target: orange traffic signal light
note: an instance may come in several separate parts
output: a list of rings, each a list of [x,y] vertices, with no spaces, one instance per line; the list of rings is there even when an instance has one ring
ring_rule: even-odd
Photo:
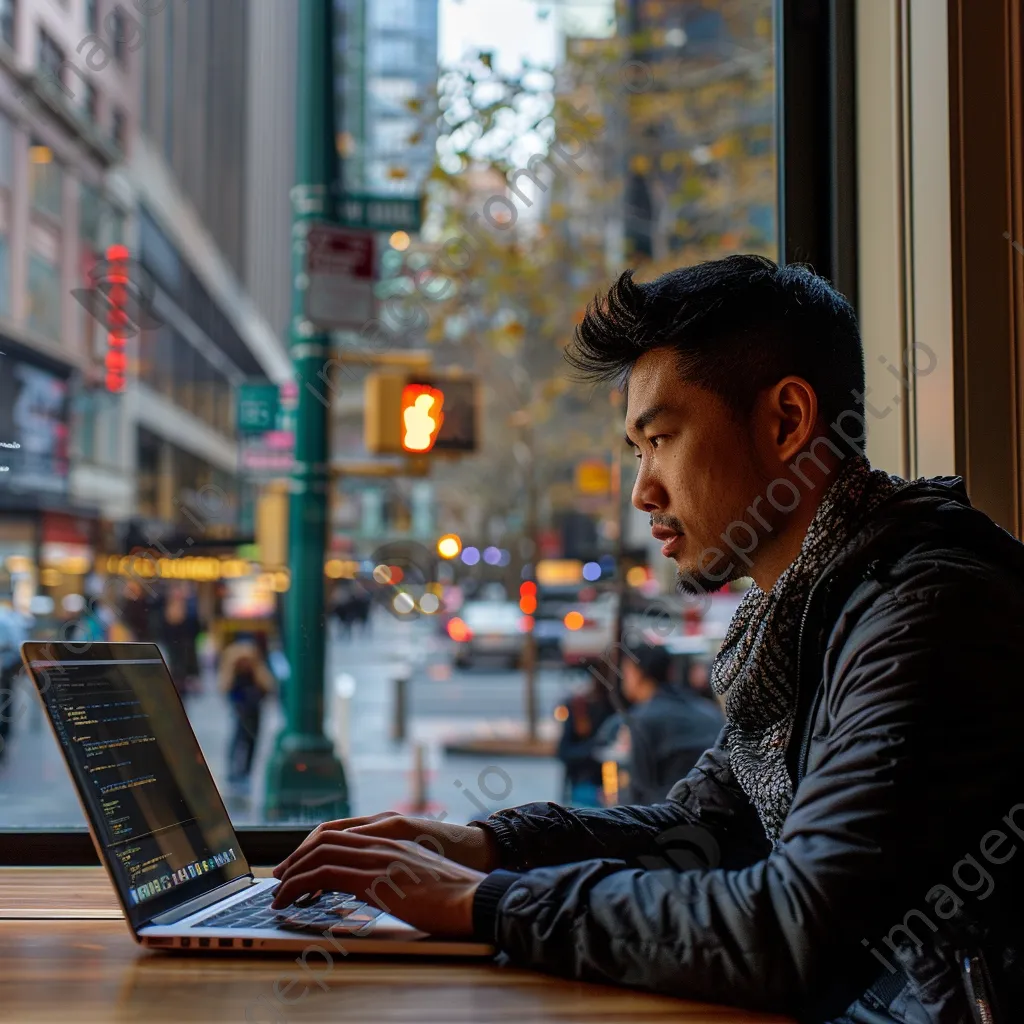
[[[429,385],[412,383],[404,386],[401,401],[402,446],[405,451],[422,453],[430,451],[433,447],[444,420],[443,406],[444,402],[444,395],[442,391]]]

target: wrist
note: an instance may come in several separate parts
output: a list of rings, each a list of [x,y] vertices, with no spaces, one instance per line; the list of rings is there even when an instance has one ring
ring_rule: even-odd
[[[477,825],[473,826],[480,835],[481,854],[478,869],[488,874],[500,866],[501,858],[500,848],[492,830],[485,826]]]

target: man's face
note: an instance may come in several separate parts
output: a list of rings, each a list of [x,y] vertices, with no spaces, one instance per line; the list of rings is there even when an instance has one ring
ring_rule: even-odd
[[[774,510],[759,499],[772,477],[759,468],[750,426],[741,422],[723,399],[705,389],[685,382],[679,375],[675,354],[669,349],[658,349],[644,355],[635,365],[629,381],[626,415],[626,439],[636,450],[638,471],[632,494],[633,505],[652,516],[654,537],[663,542],[662,553],[676,562],[678,587],[689,592],[716,591],[730,581],[750,574],[742,555],[755,550],[766,531],[757,516],[771,524]]]

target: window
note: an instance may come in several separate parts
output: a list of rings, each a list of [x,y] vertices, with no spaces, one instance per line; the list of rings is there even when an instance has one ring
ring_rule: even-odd
[[[17,0],[0,0],[0,38],[8,47],[13,49],[15,45],[15,23],[17,4]]]
[[[414,28],[416,21],[416,0],[378,0],[372,7],[378,24],[381,28],[402,29]]]
[[[29,190],[31,207],[33,212],[45,214],[58,220],[63,217],[63,168],[49,147],[34,140],[29,149]]]
[[[197,354],[192,344],[180,335],[176,335],[172,354],[174,385],[174,400],[180,407],[193,414],[196,412],[196,392],[195,383]]]
[[[405,321],[404,346],[430,345],[438,366],[459,365],[482,376],[481,450],[472,458],[433,459],[428,494],[399,478],[366,499],[366,517],[328,522],[330,576],[372,560],[394,531],[458,533],[481,557],[444,563],[465,594],[480,584],[503,582],[515,602],[534,525],[546,558],[563,559],[565,513],[584,514],[595,562],[614,560],[619,520],[612,493],[577,494],[577,466],[622,433],[613,393],[561,387],[567,376],[557,344],[571,331],[579,310],[629,265],[647,279],[672,267],[746,250],[779,256],[776,118],[773,0],[622,4],[640,24],[628,33],[610,3],[552,4],[549,18],[526,17],[511,34],[493,17],[477,37],[474,17],[460,23],[468,53],[507,45],[539,62],[557,50],[557,78],[527,73],[513,87],[525,94],[490,108],[484,66],[445,54],[445,77],[436,77],[436,4],[428,0],[338,1],[366,48],[343,53],[367,58],[356,90],[348,90],[348,67],[338,69],[367,192],[376,190],[367,172],[382,164],[381,183],[396,192],[418,181],[455,179],[431,200],[428,213],[460,238],[437,262],[430,233],[395,238],[393,251],[430,294],[424,332],[417,302],[386,311],[389,322]],[[239,276],[237,309],[177,242],[179,232],[165,204],[151,214],[139,205],[126,240],[161,290],[166,325],[141,331],[129,348],[138,358],[138,408],[159,436],[136,429],[130,441],[138,466],[130,488],[111,494],[126,519],[146,516],[171,526],[179,514],[172,501],[186,488],[198,496],[204,480],[238,493],[229,471],[237,451],[221,443],[199,452],[192,427],[205,423],[220,439],[235,440],[236,387],[287,363],[252,345],[250,272]],[[39,126],[26,194],[34,240],[26,240],[33,336],[58,337],[73,272],[118,234],[98,175],[81,185],[79,209]],[[149,27],[152,140],[184,194],[219,178],[220,164],[237,156],[221,137],[178,131],[193,109],[182,105],[181,77],[195,66],[197,37],[182,21],[217,14],[206,46],[225,66],[232,61],[232,18],[249,5],[218,0],[202,6],[168,2]],[[326,644],[328,709],[333,717],[333,680],[344,671],[356,677],[347,734],[332,720],[351,786],[351,814],[371,813],[408,798],[404,776],[414,750],[404,747],[384,769],[391,691],[377,688],[348,639],[333,632]],[[435,720],[411,723],[410,735],[437,736],[436,722],[465,714],[466,731],[523,723],[522,705],[543,709],[538,736],[556,741],[560,725],[550,715],[566,682],[557,653],[536,675],[538,699],[522,703],[520,680],[509,675],[482,689],[450,664],[446,640],[412,688],[409,711]],[[454,821],[467,821],[487,806],[562,798],[563,767],[554,759],[494,761],[514,779],[508,792],[496,775],[475,781],[491,760],[450,759],[439,742],[427,758],[438,779],[430,794]],[[0,801],[0,845],[6,828],[81,827],[81,814],[52,740],[15,722],[5,768],[16,766],[27,791]],[[578,174],[566,157],[539,168],[543,191],[519,180],[532,204],[508,192],[519,219],[508,232],[487,228],[484,203],[513,169],[548,151],[543,119],[558,94],[553,115],[572,131],[568,108],[602,118],[608,148],[593,148]],[[247,240],[259,271],[265,253],[288,252],[294,125],[272,117],[248,141],[247,154],[262,171],[249,177],[278,211]],[[231,609],[259,609],[273,649],[289,645],[288,623],[278,624],[289,580],[254,571],[252,580],[186,580],[202,612],[202,633],[221,636]],[[275,695],[264,704],[248,800],[229,804],[238,825],[311,827],[321,802],[275,816],[264,795],[269,753],[289,711]],[[204,667],[202,685],[186,708],[217,780],[227,780],[233,709]],[[353,444],[332,444],[333,460],[362,457],[361,378],[333,369],[332,427],[351,432]],[[434,633],[430,620],[398,620],[384,597],[374,609],[371,636],[386,650]],[[132,145],[135,109],[96,74],[102,135]],[[225,109],[244,121],[245,93],[203,74],[193,84],[212,91],[197,98],[211,127]],[[106,401],[98,394],[81,412],[82,448],[102,463]],[[543,404],[549,420],[531,447],[514,417],[522,400]],[[110,0],[76,6],[114,49]],[[178,518],[205,563],[222,555],[200,525]],[[675,596],[658,557],[643,565],[644,589]],[[435,85],[465,128],[434,122],[428,98]],[[290,698],[322,685],[302,664],[292,667]],[[80,252],[61,250],[62,209],[77,222]],[[366,330],[331,340],[368,349],[387,339]],[[284,429],[252,460],[273,471]],[[224,536],[232,560],[256,557],[237,533]],[[622,73],[639,45],[651,79]],[[457,267],[471,254],[454,288],[443,288],[439,267]],[[60,50],[41,41],[40,65],[59,70]],[[509,395],[519,366],[536,396]],[[581,26],[573,37],[561,9],[569,5]],[[123,36],[132,30],[133,7],[123,0]],[[713,8],[728,12],[717,21],[686,13]],[[308,637],[320,643],[319,622],[307,622]],[[313,378],[309,385],[328,398],[327,384]],[[482,214],[473,228],[465,203]],[[828,131],[806,136],[826,146]],[[409,172],[385,182],[387,168]],[[296,512],[312,513],[292,494]],[[70,61],[86,66],[67,44]],[[693,62],[687,47],[704,47]],[[409,145],[417,129],[426,141]]]
[[[376,45],[373,49],[373,67],[380,72],[396,72],[400,73],[416,62],[416,48],[414,39],[397,37],[383,37],[377,41]]]
[[[13,146],[13,126],[11,121],[6,115],[0,114],[0,314],[10,315],[10,253],[9,228],[11,217],[11,198]]]
[[[112,127],[111,136],[114,143],[123,155],[126,151],[126,116],[123,110],[119,107],[115,107],[112,116]]]
[[[5,224],[5,228],[0,235],[0,315],[7,316],[11,315],[10,292],[10,250],[9,235]]]
[[[12,184],[13,164],[13,124],[10,118],[0,113],[0,188],[10,189]]]
[[[85,14],[87,30],[91,33],[99,33],[99,25],[98,0],[85,0]]]
[[[81,388],[76,395],[75,406],[75,439],[78,457],[87,462],[106,467],[118,467],[120,460],[120,423],[122,403],[118,397],[109,393],[105,388]]]
[[[40,29],[38,39],[37,65],[41,74],[51,82],[55,87],[63,89],[62,72],[62,66],[65,60],[63,51],[59,46],[45,30]]]
[[[110,26],[115,58],[122,69],[127,69],[127,39],[125,19],[121,6],[117,5],[108,20]]]
[[[60,243],[58,237],[37,225],[32,225],[28,263],[28,323],[31,328],[50,340],[60,343],[61,335],[62,295],[60,265]]]
[[[98,120],[98,94],[94,85],[90,82],[86,82],[83,87],[81,103],[81,108],[84,116],[91,124],[95,125]]]

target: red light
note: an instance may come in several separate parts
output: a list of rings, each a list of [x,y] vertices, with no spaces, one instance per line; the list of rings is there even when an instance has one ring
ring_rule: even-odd
[[[399,567],[393,565],[388,567],[390,573],[389,584],[396,585],[400,583],[404,577],[404,571]]]
[[[403,388],[401,400],[401,424],[402,446],[405,451],[422,453],[430,451],[433,447],[444,420],[443,406],[444,396],[442,391],[429,385],[412,383]]]
[[[454,617],[447,623],[447,631],[450,638],[457,642],[465,642],[472,638],[472,632],[463,620],[458,617]]]
[[[528,596],[535,596],[537,592],[537,584],[531,581],[525,581],[520,586],[520,593],[521,597]]]
[[[128,260],[130,255],[127,247],[120,244],[113,244],[107,247],[106,254],[107,259],[113,261],[124,261]]]
[[[520,632],[527,633],[532,632],[534,625],[534,618],[530,615],[524,615],[520,620],[518,626]]]
[[[529,593],[521,597],[519,604],[520,610],[527,615],[531,615],[535,613],[537,608],[537,598]]]

